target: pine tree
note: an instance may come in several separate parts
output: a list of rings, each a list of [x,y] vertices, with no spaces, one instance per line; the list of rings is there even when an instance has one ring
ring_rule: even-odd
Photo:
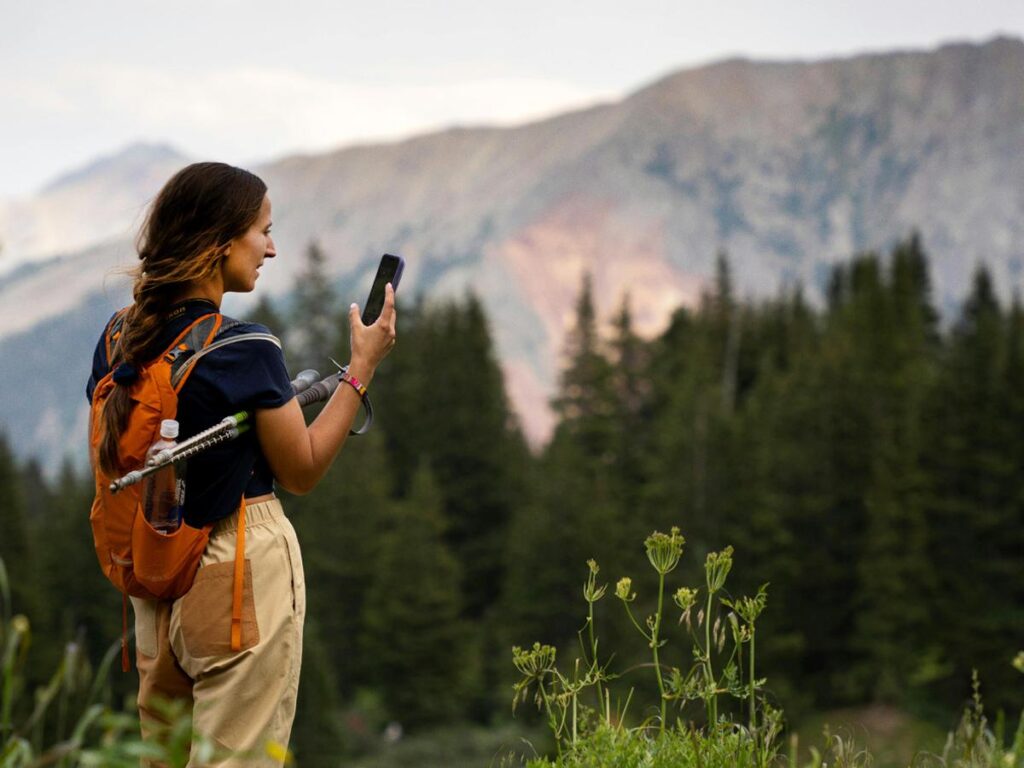
[[[872,296],[858,320],[857,366],[869,372],[864,396],[870,399],[869,417],[872,425],[871,467],[864,498],[867,533],[857,569],[860,584],[855,604],[857,608],[856,629],[851,644],[861,658],[858,681],[852,683],[875,700],[902,701],[920,673],[928,619],[925,598],[932,588],[924,505],[925,477],[921,464],[925,441],[921,431],[924,403],[933,385],[933,363],[937,336],[936,314],[930,305],[926,260],[916,237],[899,246],[892,255],[889,279],[882,297]]]
[[[449,721],[461,715],[466,687],[465,673],[466,657],[465,634],[460,618],[458,565],[444,544],[441,512],[442,500],[436,483],[425,467],[415,475],[409,496],[398,508],[391,527],[382,540],[376,571],[369,587],[364,615],[363,653],[370,667],[371,679],[379,688],[391,716],[410,729]]]
[[[611,381],[615,414],[615,463],[612,474],[611,494],[620,522],[621,547],[643,540],[647,533],[644,516],[636,513],[642,503],[642,490],[648,478],[648,457],[651,450],[650,439],[651,429],[649,404],[651,396],[648,367],[649,361],[648,347],[634,330],[629,295],[623,297],[619,311],[613,320],[613,336],[610,344],[613,367]]]
[[[580,586],[590,558],[596,559],[608,574],[618,572],[625,557],[625,513],[636,519],[635,509],[626,509],[623,498],[620,412],[613,387],[615,372],[599,338],[589,276],[584,275],[573,328],[566,341],[565,365],[553,404],[560,420],[531,477],[532,496],[516,509],[507,538],[506,557],[508,573],[502,611],[508,617],[507,644],[528,645],[537,640],[575,650],[579,625]],[[618,340],[629,346],[632,339],[622,335]],[[606,641],[614,642],[614,636],[604,635]],[[626,333],[631,336],[627,314]]]
[[[40,485],[47,495],[47,518],[45,524],[34,531],[35,551],[39,553],[40,571],[40,587],[44,590],[48,609],[46,634],[56,642],[51,659],[55,665],[63,643],[73,639],[84,644],[87,655],[96,663],[121,634],[121,597],[116,588],[104,577],[96,558],[89,518],[95,487],[91,472],[78,473],[70,462],[65,462],[52,490],[47,485]]]
[[[575,323],[568,337],[564,356],[566,363],[560,379],[559,391],[552,404],[559,419],[558,430],[578,444],[584,456],[600,465],[609,463],[612,459],[615,431],[615,406],[612,394],[612,367],[602,352],[597,326],[596,312],[593,301],[591,276],[585,273],[576,306]]]
[[[303,631],[303,654],[295,719],[289,747],[300,765],[325,768],[337,765],[344,748],[339,719],[338,693],[334,684],[336,677],[331,661],[331,656],[326,649],[321,628],[316,616],[307,616]]]
[[[967,692],[972,668],[977,668],[986,685],[986,703],[995,708],[1013,703],[1009,689],[1001,685],[1006,678],[1005,663],[1022,639],[1019,604],[1010,602],[1019,576],[1020,551],[1013,546],[1019,539],[1019,468],[1015,461],[1016,425],[1007,419],[1013,404],[1006,377],[1008,340],[1006,322],[987,270],[977,272],[971,294],[954,329],[930,411],[927,462],[930,480],[929,518],[932,522],[929,542],[938,583],[933,608],[937,621],[931,635],[941,649],[939,672],[945,673],[940,689],[953,701]]]
[[[447,543],[460,565],[464,615],[472,620],[481,617],[500,592],[502,573],[501,554],[512,502],[520,486],[512,473],[526,448],[518,431],[513,426],[502,377],[482,306],[476,297],[469,295],[462,306],[449,305],[428,316],[427,360],[445,360],[445,385],[420,394],[430,465],[443,496]]]
[[[41,616],[40,596],[37,587],[37,575],[26,516],[25,492],[21,474],[6,437],[0,433],[0,488],[4,488],[4,497],[0,504],[0,531],[4,532],[0,539],[0,557],[3,561],[10,581],[12,606],[7,606],[13,613],[25,613],[32,621],[39,621]]]
[[[294,302],[291,314],[291,328],[288,335],[286,348],[289,356],[289,365],[298,370],[310,368],[323,372],[336,348],[338,336],[335,320],[338,310],[336,292],[326,270],[326,256],[320,245],[313,240],[306,249],[305,269],[297,275],[293,291]]]

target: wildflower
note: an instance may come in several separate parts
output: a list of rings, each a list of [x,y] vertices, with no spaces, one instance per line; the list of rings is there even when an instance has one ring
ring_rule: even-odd
[[[1015,669],[1024,674],[1024,651],[1019,651],[1012,663]]]
[[[644,541],[648,558],[653,567],[660,575],[664,575],[675,569],[681,556],[685,539],[680,533],[678,527],[672,527],[670,535],[655,531]]]
[[[698,589],[693,589],[681,587],[674,594],[673,599],[676,604],[682,611],[687,612],[695,605],[698,593]]]
[[[767,599],[766,589],[768,585],[764,584],[759,589],[758,594],[754,597],[744,597],[739,599],[735,605],[736,610],[747,624],[753,625],[760,614],[764,609],[766,605]]]
[[[712,552],[707,555],[705,567],[708,590],[712,594],[720,590],[724,585],[727,576],[732,566],[732,556],[733,550],[732,546],[728,546],[720,552]]]
[[[616,596],[625,602],[632,602],[636,597],[636,593],[631,591],[631,578],[627,577],[623,577],[617,582],[616,589]]]
[[[596,562],[592,558],[586,562],[590,572],[586,583],[585,583],[583,592],[585,600],[589,603],[594,603],[601,599],[605,593],[607,585],[601,585],[599,588],[596,584],[596,577],[600,569]]]
[[[517,670],[525,677],[532,679],[540,677],[546,673],[551,671],[555,668],[556,651],[554,647],[535,642],[532,649],[524,651],[518,646],[513,646],[513,663]]]

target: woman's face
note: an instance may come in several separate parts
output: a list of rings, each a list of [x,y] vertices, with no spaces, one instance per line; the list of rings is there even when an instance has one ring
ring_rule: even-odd
[[[260,213],[245,233],[231,241],[222,264],[222,275],[225,292],[251,292],[259,275],[258,271],[264,260],[276,256],[276,250],[270,233],[271,225],[271,203],[269,197],[265,195],[262,202]]]

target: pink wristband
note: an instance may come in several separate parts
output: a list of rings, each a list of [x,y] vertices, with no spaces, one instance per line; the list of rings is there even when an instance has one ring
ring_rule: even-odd
[[[347,371],[340,374],[340,381],[346,382],[348,384],[353,387],[361,399],[365,398],[367,391],[367,387],[360,382],[358,378],[350,374]]]

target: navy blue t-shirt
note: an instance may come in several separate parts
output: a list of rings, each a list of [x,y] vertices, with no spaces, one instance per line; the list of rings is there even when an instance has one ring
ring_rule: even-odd
[[[179,395],[177,417],[180,427],[179,442],[239,411],[278,407],[288,402],[294,395],[281,350],[275,344],[262,340],[247,340],[213,350],[197,361]],[[255,429],[251,429],[234,440],[219,444],[188,459],[187,466],[184,518],[189,525],[200,527],[228,516],[237,510],[242,496],[253,497],[272,492],[274,477],[258,444]],[[164,328],[154,347],[153,357],[165,350],[194,320],[218,310],[213,303],[204,299],[193,299],[173,307]],[[92,373],[85,392],[90,401],[96,384],[110,370],[102,334],[94,354]],[[264,325],[243,322],[222,332],[219,339],[247,333],[270,333]]]

